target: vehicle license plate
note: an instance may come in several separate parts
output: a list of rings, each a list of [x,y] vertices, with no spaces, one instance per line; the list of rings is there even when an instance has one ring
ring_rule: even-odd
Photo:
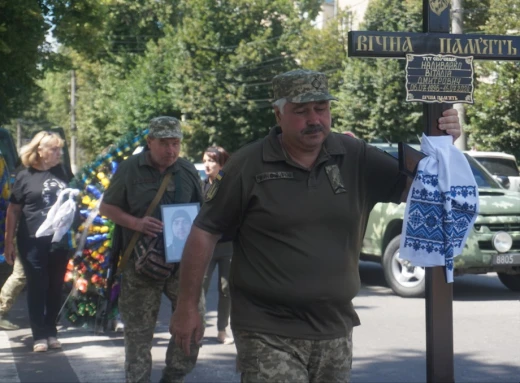
[[[497,254],[493,256],[493,265],[520,265],[520,256],[519,252],[514,254]]]

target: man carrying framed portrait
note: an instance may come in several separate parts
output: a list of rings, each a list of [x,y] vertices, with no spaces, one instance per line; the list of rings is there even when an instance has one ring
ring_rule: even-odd
[[[154,252],[164,258],[163,233],[168,236],[173,235],[172,231],[164,228],[172,223],[161,216],[161,206],[168,205],[179,206],[183,204],[201,204],[202,198],[199,175],[193,164],[179,156],[182,138],[181,124],[176,118],[163,116],[151,119],[147,141],[147,150],[131,156],[120,164],[103,196],[99,212],[122,227],[123,241],[123,248],[129,248],[127,262],[122,259],[119,268],[122,274],[121,293],[119,300],[119,308],[125,327],[125,373],[127,382],[150,382],[152,366],[151,350],[154,332],[163,293],[169,298],[173,312],[177,304],[178,288],[178,267],[173,268],[173,272],[165,279],[159,280],[136,271],[136,263],[139,246],[128,245],[138,237],[137,243],[158,243],[157,247],[151,250],[146,248],[145,255]],[[199,345],[194,341],[191,354],[185,355],[171,338],[166,354],[166,366],[163,370],[161,382],[181,382],[194,367],[199,353]],[[205,314],[205,295],[201,294],[201,303],[197,308],[202,321]],[[184,223],[179,226],[178,233],[183,233]],[[147,212],[151,205],[153,211]],[[156,197],[159,202],[155,204]]]

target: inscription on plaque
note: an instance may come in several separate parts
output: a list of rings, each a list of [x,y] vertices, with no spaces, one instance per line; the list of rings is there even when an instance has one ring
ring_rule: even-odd
[[[520,49],[520,36],[474,35],[434,33],[423,34],[417,33],[395,32],[360,31],[349,31],[348,46],[348,56],[359,57],[405,57],[405,54],[431,54],[472,56],[476,59],[487,59],[516,60]]]
[[[406,54],[406,79],[407,101],[423,102],[428,103],[473,103],[473,56],[438,55],[430,54],[418,55]]]

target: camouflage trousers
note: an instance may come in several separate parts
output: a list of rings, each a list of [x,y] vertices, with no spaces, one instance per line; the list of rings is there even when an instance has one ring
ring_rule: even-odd
[[[1,289],[0,294],[0,316],[6,315],[9,311],[14,303],[16,299],[26,285],[26,278],[22,263],[19,256],[17,252],[12,273],[5,282]]]
[[[290,338],[267,334],[238,330],[233,332],[237,350],[237,369],[241,374],[241,383],[342,383],[349,382],[352,364],[352,330],[347,336],[329,340],[309,340]]]
[[[175,309],[179,286],[179,274],[178,270],[165,281],[157,281],[135,273],[135,262],[130,258],[123,271],[122,277],[121,292],[119,299],[119,309],[124,325],[125,353],[125,373],[127,382],[141,382],[148,383],[150,379],[152,364],[151,350],[154,332],[161,302],[161,298],[163,293],[168,297],[172,305],[172,314]],[[161,382],[183,382],[186,375],[194,368],[199,352],[199,346],[195,343],[191,343],[191,355],[187,356],[175,343],[172,337],[168,345],[165,362],[166,366],[163,370]],[[199,312],[204,324],[205,306],[204,293],[200,295]]]

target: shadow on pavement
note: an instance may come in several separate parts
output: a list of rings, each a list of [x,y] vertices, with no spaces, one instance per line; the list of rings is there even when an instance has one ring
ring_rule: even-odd
[[[354,365],[352,373],[352,383],[365,383],[426,382],[426,358],[425,353],[403,349],[388,355],[380,355],[369,358],[356,358],[354,355]],[[496,365],[483,364],[472,359],[473,354],[462,353],[455,355],[455,382],[505,382],[518,383],[518,379],[511,379],[515,376],[520,376],[520,368],[516,366],[504,364]]]
[[[509,301],[520,300],[520,293],[512,291],[505,287],[499,280],[495,273],[491,273],[484,275],[466,275],[455,277],[455,281],[453,285],[453,299],[456,301],[485,301],[489,300],[502,301]],[[359,271],[362,285],[365,288],[360,291],[359,296],[378,295],[382,296],[387,295],[393,295],[392,291],[389,287],[385,280],[382,266],[376,263],[366,262],[360,262]]]

